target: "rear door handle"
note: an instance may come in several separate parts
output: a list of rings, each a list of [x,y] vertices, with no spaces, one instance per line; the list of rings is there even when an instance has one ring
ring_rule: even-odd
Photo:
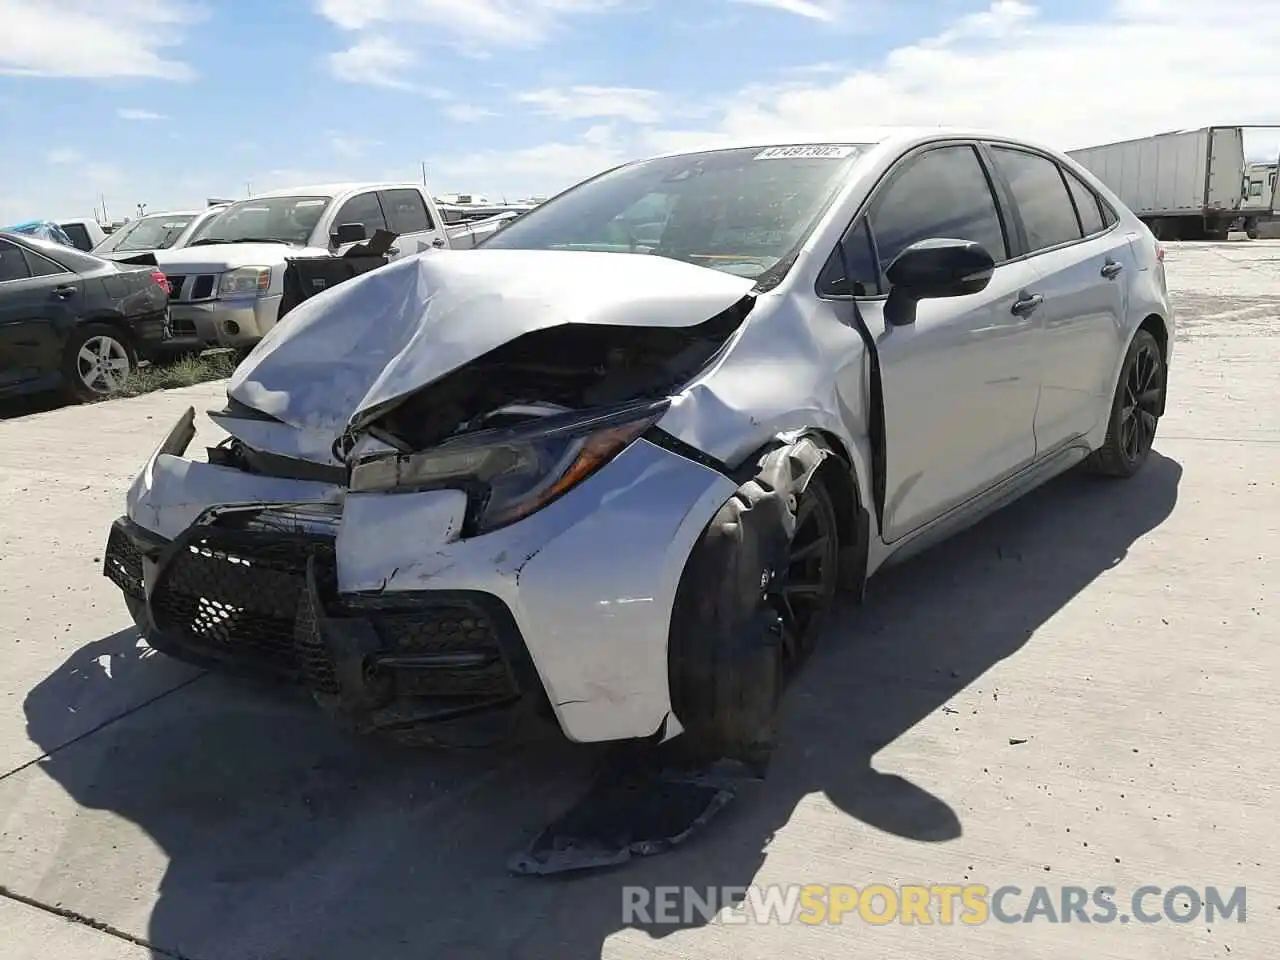
[[[1024,317],[1030,316],[1044,301],[1044,296],[1039,294],[1028,295],[1024,294],[1012,306],[1011,311],[1013,314]]]
[[[1123,269],[1123,264],[1117,261],[1108,259],[1101,269],[1101,275],[1108,280],[1113,279],[1120,274]]]
[[[77,288],[73,285],[64,285],[56,286],[52,291],[55,296],[62,299],[68,298],[74,295]]]

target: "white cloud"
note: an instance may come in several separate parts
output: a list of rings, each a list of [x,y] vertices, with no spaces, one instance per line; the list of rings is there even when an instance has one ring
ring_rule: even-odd
[[[121,119],[131,121],[157,121],[169,119],[166,115],[149,110],[137,108],[121,108],[117,110],[117,116]]]
[[[498,116],[497,112],[491,109],[476,105],[464,103],[454,103],[445,108],[445,113],[450,119],[460,123],[474,123],[492,117]]]
[[[80,162],[82,158],[79,152],[71,149],[63,148],[60,148],[49,151],[46,157],[47,161],[52,164],[70,164]]]
[[[826,22],[834,22],[842,14],[845,4],[842,0],[733,0],[733,2],[762,7],[767,7],[806,18]]]
[[[165,51],[181,42],[186,27],[200,18],[200,13],[185,0],[0,0],[0,74],[89,78],[155,78],[184,81],[195,75],[187,63],[165,57]]]
[[[625,161],[628,157],[615,143],[598,142],[598,136],[580,143],[548,143],[523,149],[481,151],[463,155],[427,160],[427,172],[433,193],[460,191],[510,196],[542,193],[557,190]]]
[[[560,120],[567,121],[602,118],[618,118],[637,123],[655,123],[663,117],[659,107],[659,94],[651,90],[636,88],[590,86],[575,86],[563,89],[545,89],[530,91],[517,95],[516,99]]]
[[[384,37],[365,36],[347,50],[329,54],[328,60],[331,70],[337,78],[350,82],[403,90],[412,90],[415,86],[405,77],[415,64],[415,57],[411,50],[397,42]]]
[[[559,189],[622,159],[741,140],[760,142],[841,137],[860,126],[897,124],[969,126],[1006,131],[1067,149],[1183,127],[1276,120],[1275,91],[1280,89],[1280,0],[1257,0],[1247,5],[1218,5],[1208,17],[1200,0],[1114,0],[1104,24],[1092,17],[1078,23],[1053,22],[1066,8],[1000,0],[983,12],[960,17],[933,37],[895,48],[855,70],[833,71],[828,63],[787,83],[762,83],[708,98],[712,116],[695,125],[658,103],[662,121],[631,132],[619,129],[607,143],[569,144],[560,140],[520,151],[483,153],[439,161],[443,168],[464,171],[477,185],[464,188],[544,193]],[[1280,131],[1247,134],[1249,153],[1272,154]],[[543,98],[540,106],[571,115],[574,101],[563,91],[564,97]],[[644,122],[644,115],[616,109],[614,119]],[[1230,56],[1204,57],[1205,49],[1230,50]]]
[[[493,48],[529,47],[546,41],[569,17],[599,13],[620,5],[624,0],[315,0],[315,10],[338,27],[362,35],[367,31],[396,25],[420,28],[418,34],[424,43],[443,42],[459,46],[468,52],[477,53]]]

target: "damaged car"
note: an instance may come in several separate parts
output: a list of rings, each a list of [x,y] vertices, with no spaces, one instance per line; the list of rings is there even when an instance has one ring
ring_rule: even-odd
[[[754,144],[633,161],[585,181],[521,216],[476,249],[407,256],[309,298],[269,332],[231,379],[206,450],[194,450],[195,410],[186,411],[143,466],[109,535],[104,566],[152,647],[192,663],[301,684],[344,725],[413,742],[484,746],[542,717],[572,741],[684,742],[695,756],[763,764],[775,739],[780,693],[813,648],[840,593],[859,599],[873,572],[960,529],[1078,463],[1106,477],[1132,477],[1147,459],[1161,414],[1174,331],[1160,246],[1110,190],[1063,154],[1015,138],[932,129],[865,131],[832,143]]]

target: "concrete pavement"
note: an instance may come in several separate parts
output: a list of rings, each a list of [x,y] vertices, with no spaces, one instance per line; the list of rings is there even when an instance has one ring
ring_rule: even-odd
[[[957,539],[875,580],[866,606],[844,614],[786,702],[786,735],[768,779],[688,846],[615,873],[550,882],[508,877],[504,858],[577,796],[596,753],[554,744],[511,755],[440,756],[335,734],[306,701],[189,670],[139,648],[118,593],[99,573],[103,538],[134,472],[184,407],[220,404],[219,384],[1,422],[0,618],[7,655],[0,691],[0,958],[380,958],[883,957],[1079,960],[1280,956],[1280,840],[1275,831],[1280,749],[1274,738],[1280,651],[1280,242],[1169,245],[1168,268],[1181,308],[1168,411],[1150,464],[1129,484],[1066,476]],[[1034,886],[1113,885],[1123,907],[1137,886],[1248,887],[1247,923],[870,925],[852,915],[836,926],[625,923],[623,887],[969,882],[1022,887],[1006,909],[1022,911]]]

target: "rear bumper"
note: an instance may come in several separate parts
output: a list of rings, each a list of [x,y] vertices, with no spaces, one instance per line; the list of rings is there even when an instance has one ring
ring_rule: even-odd
[[[342,725],[364,732],[425,728],[470,717],[518,713],[550,722],[553,715],[526,646],[507,607],[494,596],[478,591],[424,591],[387,597],[341,598],[336,591],[333,540],[324,536],[247,530],[215,519],[195,524],[171,541],[121,517],[112,525],[104,558],[104,574],[121,589],[143,636],[152,647],[186,662],[229,673],[286,682],[306,688]]]
[[[153,314],[133,318],[128,322],[136,352],[141,358],[150,360],[160,355],[163,347],[167,347],[167,342],[169,322],[166,311],[160,311]]]

